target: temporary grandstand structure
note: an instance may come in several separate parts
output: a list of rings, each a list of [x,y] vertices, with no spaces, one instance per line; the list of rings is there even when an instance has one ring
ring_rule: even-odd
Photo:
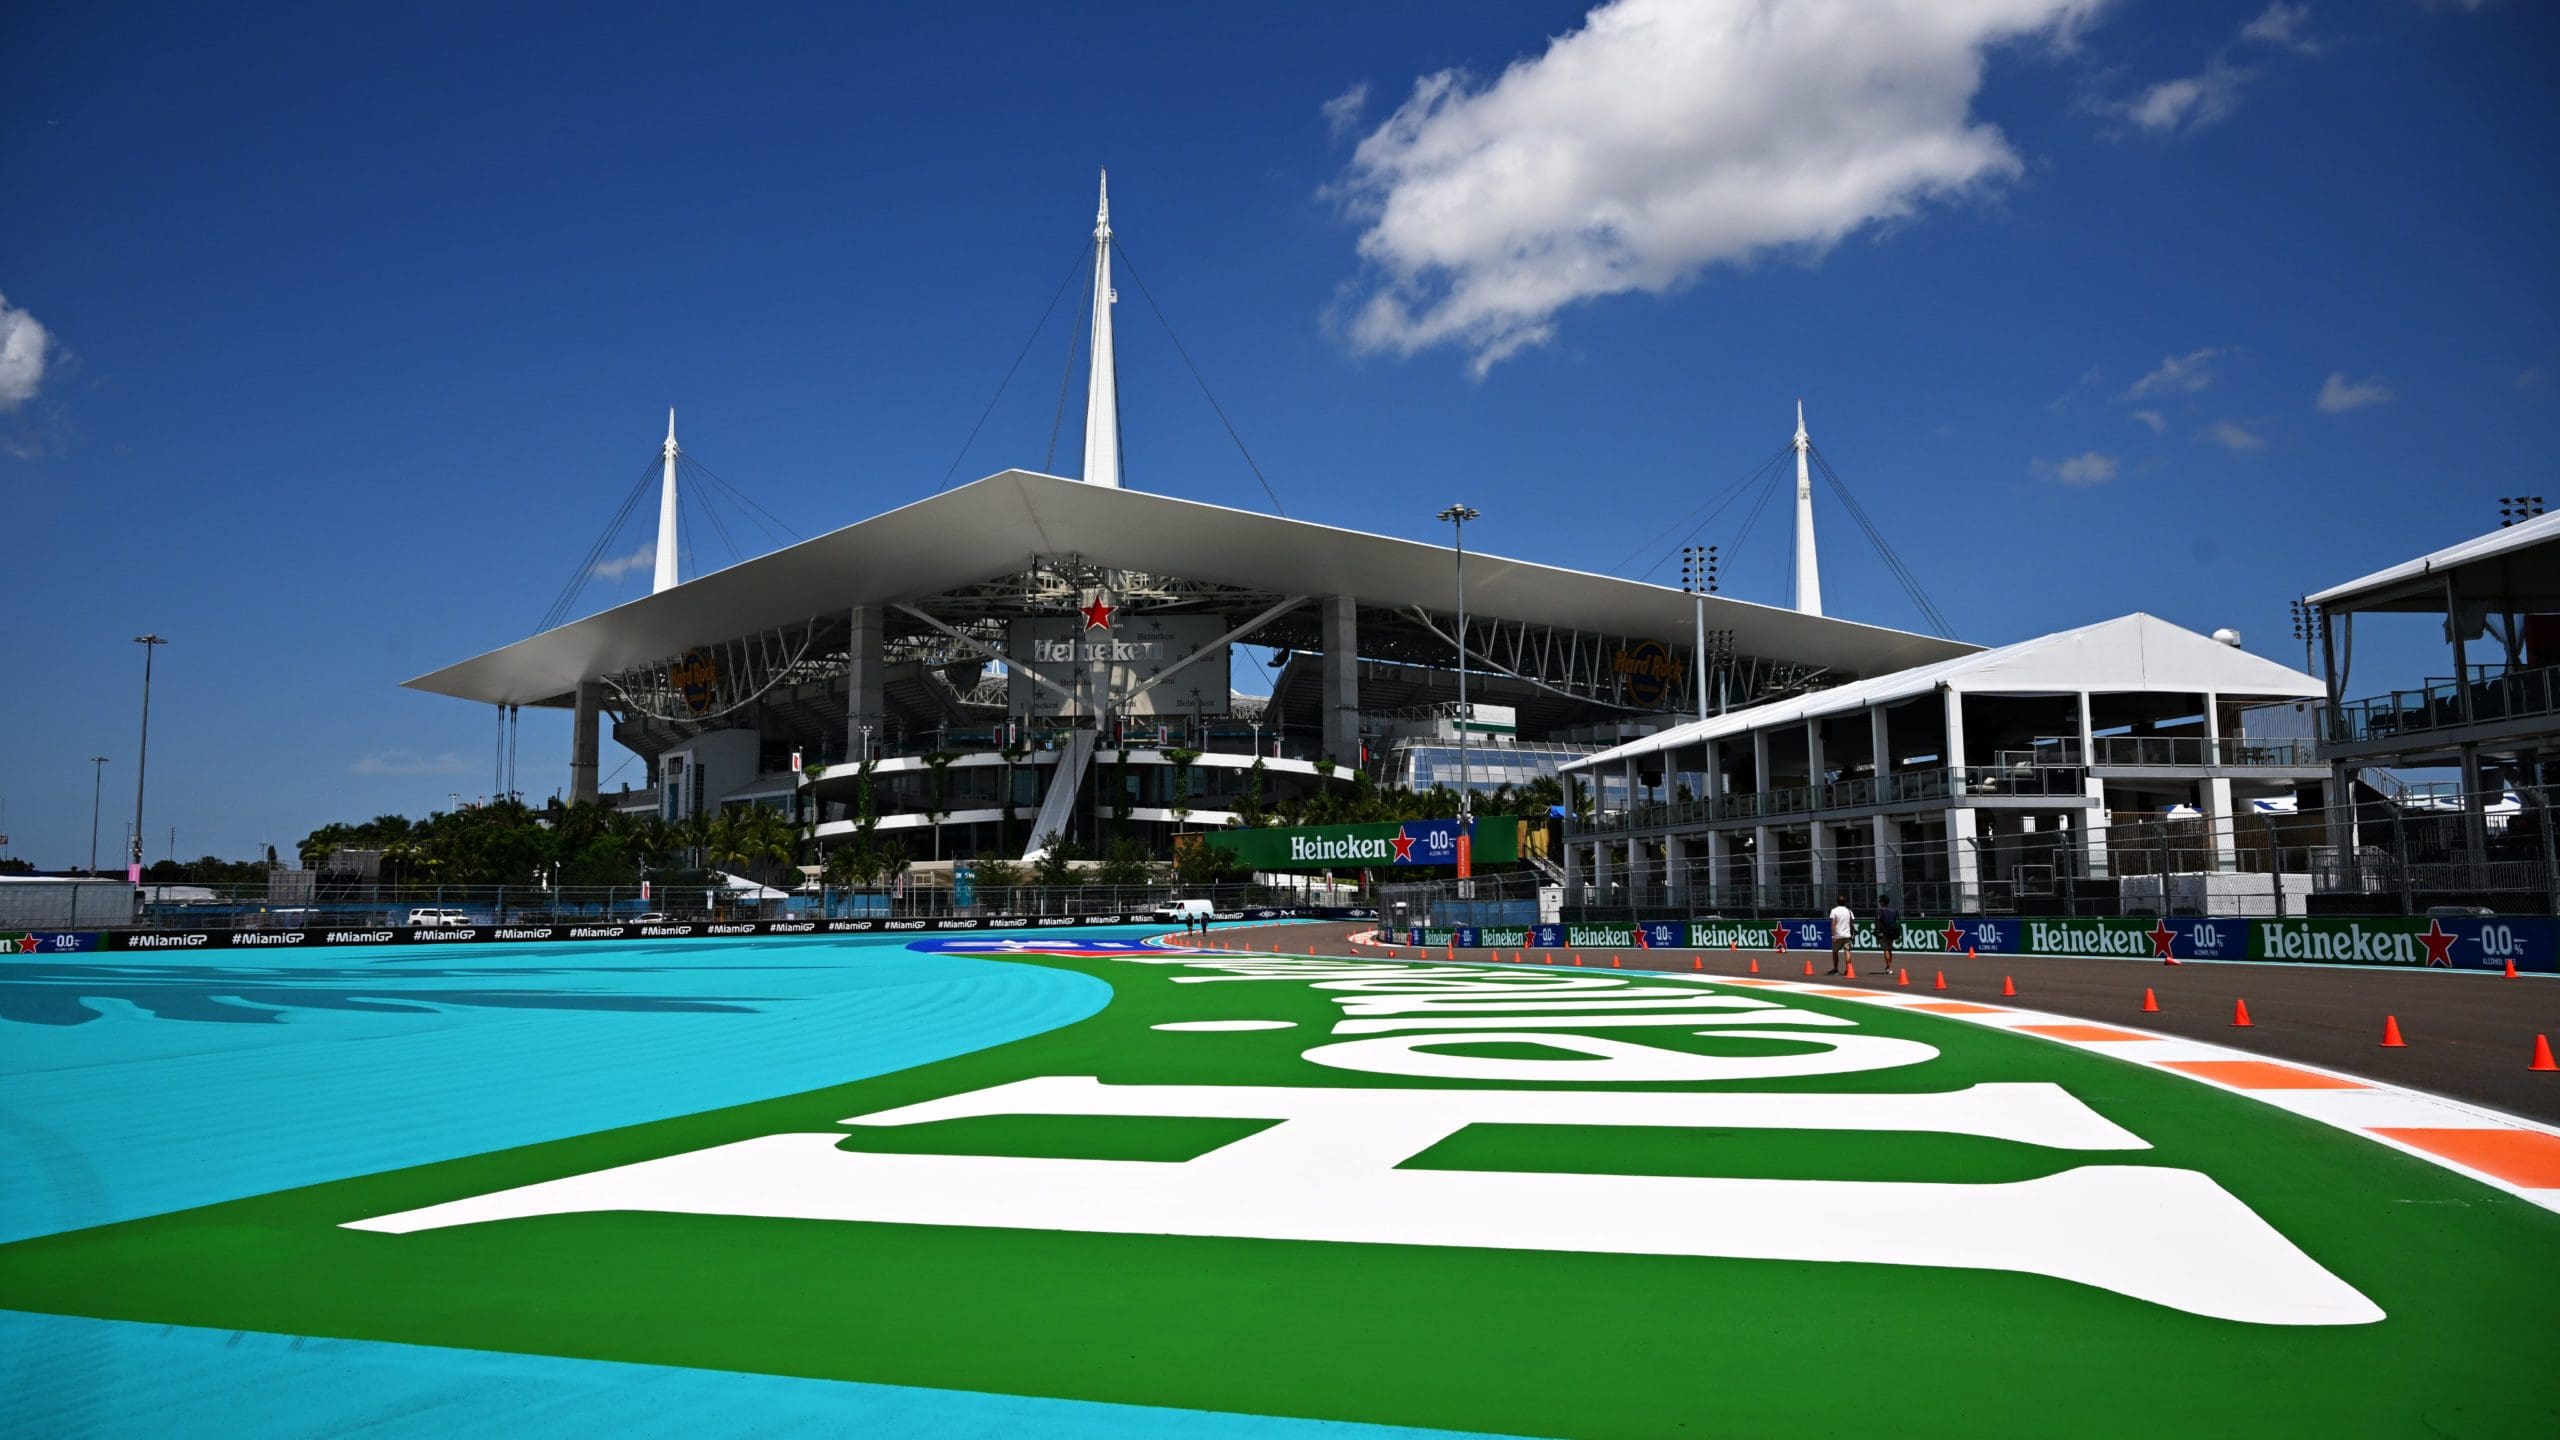
[[[2228,836],[2234,806],[2274,798],[2323,773],[2307,743],[2262,735],[2255,717],[2307,705],[2321,690],[2315,678],[2146,614],[2135,614],[1685,723],[1564,765],[1571,793],[1565,852],[1569,904],[1623,903],[1627,886],[1669,908],[1825,906],[1834,890],[1899,893],[1911,907],[1971,908],[1987,887],[2011,893],[2059,874],[2109,876],[2108,827],[2122,818],[2193,806]],[[1586,790],[1613,776],[1637,802],[1621,810],[1589,802]]]

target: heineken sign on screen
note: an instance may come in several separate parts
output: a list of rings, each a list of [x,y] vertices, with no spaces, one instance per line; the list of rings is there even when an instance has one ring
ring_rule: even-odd
[[[1234,853],[1239,863],[1254,869],[1333,869],[1456,866],[1461,822],[1452,818],[1430,820],[1275,829],[1247,829],[1212,832],[1206,838],[1209,844]],[[1518,821],[1507,817],[1475,821],[1471,843],[1472,861],[1480,865],[1516,861]]]

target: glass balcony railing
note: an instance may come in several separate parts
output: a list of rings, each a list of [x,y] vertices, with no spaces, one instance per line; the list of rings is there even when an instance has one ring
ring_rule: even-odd
[[[2340,704],[2330,710],[2330,738],[2333,744],[2378,743],[2462,726],[2560,713],[2560,667],[2547,666],[2486,674],[2466,684],[2452,680],[2436,681],[2420,689],[2394,691],[2385,695]]]
[[[2316,744],[2308,739],[2253,739],[2241,737],[2210,739],[2199,736],[2107,736],[2092,740],[2091,761],[2098,767],[2206,768],[2299,767],[2318,765]]]
[[[1723,822],[1758,821],[1863,808],[1966,798],[2035,797],[2085,797],[2088,772],[2080,766],[2023,765],[1925,769],[1804,786],[1728,794],[1718,799],[1655,803],[1602,811],[1568,821],[1568,834],[1577,836]]]

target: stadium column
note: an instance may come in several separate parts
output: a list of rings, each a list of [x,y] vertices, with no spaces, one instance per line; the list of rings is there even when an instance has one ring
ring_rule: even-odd
[[[2108,811],[2105,802],[2105,782],[2094,773],[2095,761],[2093,710],[2089,692],[2083,689],[2077,696],[2081,764],[2092,768],[2084,772],[2087,797],[2094,803],[2079,817],[2077,838],[2082,848],[2083,874],[2100,879],[2110,874],[2107,847]]]
[[[599,732],[602,691],[601,680],[581,680],[574,691],[571,772],[569,792],[571,804],[591,804],[598,799]]]
[[[1564,903],[1569,906],[1578,907],[1583,904],[1583,884],[1584,866],[1581,858],[1586,847],[1578,842],[1568,842],[1563,846],[1564,892]]]
[[[1614,857],[1612,853],[1612,843],[1606,840],[1594,842],[1593,849],[1592,879],[1598,893],[1598,903],[1605,906],[1612,903],[1608,892],[1614,873]]]
[[[1893,764],[1889,712],[1882,703],[1869,706],[1870,766],[1875,788],[1874,801],[1880,806],[1889,800]],[[1871,817],[1868,826],[1874,879],[1880,890],[1890,893],[1900,888],[1899,856],[1895,846],[1898,836],[1896,824],[1881,813]]]
[[[845,752],[848,761],[858,764],[865,758],[862,748],[866,728],[876,741],[885,733],[884,662],[884,614],[879,606],[864,605],[851,608],[847,653],[847,730]]]
[[[2207,826],[2212,870],[2225,873],[2236,868],[2230,780],[2227,776],[2213,775],[2222,765],[2221,728],[2218,695],[2209,692],[2202,695],[2206,762],[2209,768],[2200,799]]]
[[[1355,601],[1346,595],[1324,599],[1321,626],[1323,664],[1321,753],[1338,765],[1357,766],[1361,762],[1358,672],[1358,637]]]
[[[1965,773],[1966,760],[1962,693],[1950,686],[1942,686],[1944,738],[1942,760],[1949,770],[1950,807],[1945,812],[1949,875],[1954,892],[1949,909],[1961,912],[1968,903],[1979,905],[1979,865],[1974,840],[1977,832],[1976,813],[1961,802],[1967,790]]]
[[[1838,876],[1830,825],[1821,817],[1831,804],[1825,780],[1825,753],[1820,719],[1806,720],[1807,768],[1808,853],[1810,882],[1815,892],[1813,899],[1817,908],[1828,909],[1821,903],[1825,895],[1838,888]]]
[[[1668,903],[1676,907],[1684,908],[1688,905],[1690,890],[1687,868],[1688,850],[1686,837],[1675,831],[1664,838],[1664,877]]]
[[[1709,911],[1720,911],[1725,905],[1726,868],[1728,863],[1728,840],[1724,831],[1710,829],[1705,836],[1707,863],[1707,886],[1706,907]]]

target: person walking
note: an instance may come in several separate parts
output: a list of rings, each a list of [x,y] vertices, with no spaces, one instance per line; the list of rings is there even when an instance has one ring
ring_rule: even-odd
[[[1854,937],[1854,915],[1847,905],[1845,894],[1835,896],[1835,904],[1830,912],[1832,963],[1830,974],[1841,974],[1844,963],[1848,958]]]
[[[1876,935],[1882,950],[1885,969],[1889,974],[1894,968],[1894,951],[1900,935],[1900,920],[1889,894],[1879,892],[1879,907],[1875,919]]]

